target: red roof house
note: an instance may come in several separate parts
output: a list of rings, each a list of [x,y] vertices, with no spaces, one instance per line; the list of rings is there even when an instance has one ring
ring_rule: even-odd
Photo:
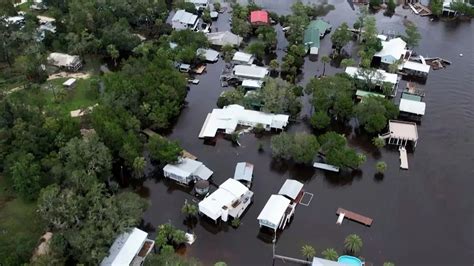
[[[269,15],[267,11],[263,10],[260,10],[256,11],[252,11],[250,14],[250,21],[252,25],[256,25],[269,24]]]

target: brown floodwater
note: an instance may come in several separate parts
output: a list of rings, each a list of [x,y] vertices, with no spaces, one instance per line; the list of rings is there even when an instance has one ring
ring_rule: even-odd
[[[474,26],[468,22],[450,22],[434,21],[414,15],[411,11],[397,7],[397,14],[391,18],[376,14],[378,29],[387,33],[402,33],[404,16],[416,23],[423,38],[415,52],[425,56],[438,56],[452,61],[452,65],[443,70],[431,71],[426,84],[419,86],[425,89],[426,114],[418,128],[420,138],[415,152],[408,155],[410,170],[400,170],[397,149],[384,148],[379,153],[372,146],[368,137],[349,127],[337,127],[338,132],[345,133],[351,146],[367,154],[367,162],[355,173],[330,174],[308,167],[288,164],[272,160],[268,135],[258,139],[250,133],[240,139],[242,146],[236,147],[224,139],[219,139],[215,146],[206,145],[197,137],[206,116],[214,107],[220,93],[228,88],[220,88],[219,75],[223,67],[223,61],[208,65],[207,74],[199,76],[200,85],[191,85],[186,105],[168,137],[179,141],[184,148],[194,154],[214,172],[213,180],[217,185],[232,176],[236,162],[245,161],[255,164],[252,189],[255,193],[253,203],[244,215],[240,227],[235,229],[225,224],[216,225],[203,218],[191,223],[185,222],[180,210],[185,200],[196,200],[187,189],[158,177],[145,181],[139,191],[152,202],[143,216],[145,228],[154,236],[155,225],[170,222],[185,230],[190,226],[197,236],[196,242],[181,252],[196,257],[208,266],[221,259],[231,265],[272,265],[271,235],[260,232],[256,218],[271,194],[277,193],[286,178],[293,178],[305,182],[304,190],[315,194],[309,207],[298,205],[293,221],[278,237],[276,250],[278,254],[301,258],[300,249],[304,243],[315,247],[318,253],[327,248],[335,248],[341,255],[345,236],[354,232],[363,239],[364,245],[359,255],[374,265],[380,265],[385,261],[391,261],[399,265],[474,265],[474,203],[472,191],[474,184],[474,52],[473,47]],[[345,21],[352,25],[358,13],[344,0],[330,1],[336,8],[324,17],[335,28]],[[374,218],[373,226],[367,227],[347,220],[340,226],[335,224],[337,217],[335,213],[339,206]],[[283,14],[288,13],[292,1],[278,0],[261,0],[256,2],[268,9]],[[322,73],[322,64],[306,59],[301,84],[305,84],[312,77]],[[388,169],[383,177],[376,177],[374,166],[379,159],[388,163]],[[279,39],[277,54],[281,60],[286,43],[280,27],[276,25]],[[229,14],[225,12],[213,26],[221,30],[227,30]],[[329,54],[331,48],[330,34],[323,39],[320,54]],[[304,122],[291,124],[289,131],[312,131]],[[327,65],[326,73],[332,74],[344,70]],[[306,97],[302,117],[311,111]],[[258,152],[258,143],[264,143],[264,152]],[[355,54],[355,48],[348,44],[347,51]]]

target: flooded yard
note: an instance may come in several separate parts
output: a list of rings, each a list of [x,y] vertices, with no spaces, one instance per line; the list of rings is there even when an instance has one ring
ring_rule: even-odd
[[[304,190],[315,194],[309,206],[298,205],[292,222],[278,237],[276,248],[278,254],[301,258],[300,249],[304,243],[315,247],[318,254],[326,248],[335,248],[341,255],[345,236],[352,233],[358,234],[365,243],[359,255],[375,265],[380,265],[385,261],[391,261],[398,265],[472,265],[474,256],[474,201],[472,195],[474,184],[474,48],[474,27],[471,23],[433,22],[428,18],[416,16],[410,11],[397,7],[395,17],[384,17],[380,11],[376,16],[378,29],[386,33],[403,33],[404,16],[415,22],[422,36],[417,53],[426,56],[438,56],[450,60],[454,64],[443,70],[431,71],[426,84],[419,86],[425,89],[427,112],[418,128],[420,138],[415,152],[408,155],[410,170],[399,170],[398,150],[387,148],[377,152],[366,135],[359,135],[350,127],[339,128],[338,132],[345,133],[351,146],[367,154],[367,161],[358,172],[334,174],[298,165],[290,165],[271,159],[270,134],[257,139],[253,134],[244,134],[240,140],[241,146],[237,147],[227,140],[219,139],[215,146],[205,145],[198,135],[207,114],[212,111],[221,92],[232,88],[220,88],[219,76],[224,65],[223,59],[207,66],[207,73],[198,77],[201,83],[190,86],[186,105],[168,137],[179,141],[183,147],[214,171],[213,180],[218,185],[233,176],[236,163],[246,161],[255,165],[251,191],[255,192],[253,202],[241,219],[243,223],[236,229],[224,223],[216,225],[206,219],[200,219],[192,226],[198,240],[183,252],[209,265],[221,260],[231,265],[272,265],[272,234],[260,234],[257,217],[271,194],[276,193],[287,178],[297,179],[305,183]],[[186,229],[181,208],[185,200],[194,200],[189,190],[157,177],[146,181],[140,189],[143,196],[149,198],[151,204],[143,217],[146,227],[153,235],[154,226],[170,221],[179,228]],[[352,25],[358,13],[345,0],[329,1],[337,8],[324,17],[335,28],[345,21]],[[336,226],[336,211],[339,206],[372,218],[374,222],[370,228],[348,220]],[[282,14],[289,13],[290,1],[280,0],[262,0],[256,2],[269,10]],[[322,74],[321,61],[312,62],[306,58],[301,84],[306,84],[311,77]],[[214,25],[219,31],[228,30],[229,13],[223,13]],[[383,178],[375,176],[375,163],[379,160],[387,161],[388,167]],[[281,59],[286,42],[280,26],[276,26],[279,40],[277,55]],[[311,128],[302,121],[289,125],[289,132],[304,131],[311,132]],[[320,55],[328,55],[331,50],[330,33],[321,42]],[[330,75],[344,70],[326,65],[326,73]],[[310,113],[311,109],[305,97],[302,116]],[[354,54],[356,50],[349,45],[345,49]],[[264,152],[258,151],[259,142],[263,144]],[[403,81],[400,90],[406,87]]]

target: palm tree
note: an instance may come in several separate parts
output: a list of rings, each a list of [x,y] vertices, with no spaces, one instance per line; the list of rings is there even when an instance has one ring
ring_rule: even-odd
[[[279,68],[279,64],[278,60],[274,59],[270,61],[269,66],[271,70],[273,73]]]
[[[188,217],[196,216],[198,212],[198,208],[195,204],[189,203],[188,202],[186,199],[185,202],[181,210],[181,212],[187,216]]]
[[[391,262],[385,262],[384,261],[383,266],[395,266],[395,264]]]
[[[360,251],[363,245],[362,239],[357,235],[355,234],[349,234],[345,239],[344,244],[345,248],[351,252],[352,253],[356,253]]]
[[[325,259],[334,261],[338,261],[337,260],[339,256],[336,250],[332,248],[326,248],[322,253]]]
[[[384,173],[387,167],[387,165],[384,161],[380,161],[376,163],[376,167],[377,173],[382,174]]]
[[[355,59],[349,58],[347,59],[343,59],[340,64],[341,67],[345,68],[350,66],[354,66],[356,64],[354,60]]]
[[[313,246],[305,244],[307,245],[303,245],[301,251],[302,255],[309,261],[311,259],[316,255],[316,252]]]
[[[327,56],[323,56],[321,59],[321,60],[323,63],[323,71],[322,76],[326,75],[325,74],[325,67],[326,63],[328,63],[332,60]]]

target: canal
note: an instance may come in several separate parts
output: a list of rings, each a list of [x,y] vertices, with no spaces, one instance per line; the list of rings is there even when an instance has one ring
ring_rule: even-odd
[[[271,159],[270,136],[258,138],[249,133],[240,139],[242,146],[238,147],[221,138],[214,146],[206,145],[197,137],[207,114],[213,109],[220,93],[228,88],[220,88],[219,76],[224,64],[222,60],[208,65],[207,74],[199,76],[200,85],[191,85],[186,101],[187,105],[167,137],[179,141],[184,148],[194,154],[214,172],[213,179],[218,185],[233,175],[235,164],[241,161],[252,162],[255,166],[252,189],[255,194],[253,203],[243,217],[240,227],[235,229],[225,224],[216,225],[201,219],[192,227],[198,240],[183,251],[186,255],[196,257],[207,266],[222,260],[231,265],[272,265],[272,253],[271,236],[259,234],[257,216],[272,193],[277,193],[286,178],[292,178],[305,182],[304,190],[315,194],[310,206],[298,206],[292,223],[279,235],[276,247],[277,254],[301,258],[300,249],[304,243],[315,247],[318,254],[326,248],[333,248],[342,254],[344,237],[352,233],[358,234],[365,243],[359,255],[375,265],[380,265],[385,261],[391,261],[398,265],[472,265],[474,257],[474,203],[472,191],[474,187],[474,26],[468,22],[452,22],[430,21],[429,18],[416,16],[409,10],[399,7],[391,18],[376,13],[378,29],[386,33],[404,33],[403,21],[405,16],[417,25],[422,37],[417,53],[426,56],[437,56],[450,60],[454,64],[443,70],[431,71],[426,84],[419,86],[425,89],[427,111],[418,130],[420,138],[415,152],[408,154],[410,170],[400,170],[397,150],[384,148],[378,153],[370,143],[370,139],[349,127],[338,130],[347,136],[351,146],[367,154],[367,161],[358,173],[329,174],[309,167],[285,164]],[[187,228],[180,210],[186,198],[191,201],[194,197],[185,189],[157,177],[146,181],[140,189],[141,194],[149,198],[151,204],[143,217],[147,229],[154,235],[155,226],[169,221],[183,230]],[[335,28],[343,22],[352,25],[357,15],[357,7],[353,11],[346,0],[332,0],[335,9],[323,17]],[[335,224],[337,217],[335,213],[338,207],[355,211],[375,219],[373,225],[369,228],[347,220],[340,226]],[[282,14],[290,12],[291,0],[261,0],[256,2],[269,10]],[[306,60],[301,84],[305,84],[310,78],[322,72],[322,63]],[[379,159],[387,162],[388,168],[383,178],[376,178],[374,166]],[[213,26],[221,31],[228,29],[229,13],[223,13]],[[329,54],[331,49],[330,34],[323,39],[320,54]],[[302,122],[291,124],[288,131],[312,131],[307,125]],[[286,42],[278,25],[279,41],[277,56],[281,59]],[[326,73],[331,74],[344,70],[327,66]],[[306,99],[302,116],[311,111]],[[257,151],[258,144],[263,143],[264,152]],[[350,45],[345,50],[356,53]]]

